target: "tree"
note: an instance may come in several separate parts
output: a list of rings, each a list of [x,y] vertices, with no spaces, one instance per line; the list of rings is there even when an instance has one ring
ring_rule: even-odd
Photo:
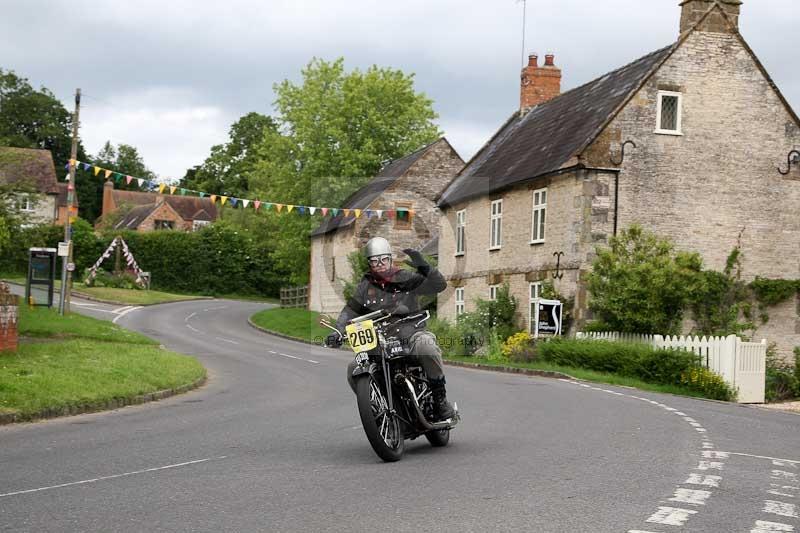
[[[255,148],[261,141],[266,131],[277,133],[277,125],[271,117],[254,112],[250,112],[242,117],[231,126],[228,143],[212,146],[210,154],[202,164],[188,171],[181,186],[186,188],[218,195],[246,196],[249,190],[248,173],[253,170],[258,157]]]
[[[270,201],[299,205],[337,206],[352,192],[365,184],[389,161],[404,156],[437,139],[442,134],[434,122],[437,116],[428,97],[414,90],[413,77],[398,70],[373,66],[363,72],[357,69],[346,73],[343,58],[331,62],[314,58],[302,72],[302,83],[297,85],[288,80],[275,85],[278,130],[266,130],[258,148],[258,161],[249,176],[250,189]],[[280,234],[273,256],[274,262],[292,274],[292,283],[305,283],[308,277],[309,232],[320,219],[270,214],[275,232]]]
[[[96,156],[90,158],[92,164],[98,167],[114,171],[124,175],[128,175],[149,180],[155,179],[156,175],[147,167],[137,149],[130,145],[122,143],[115,147],[110,141],[106,142]],[[81,217],[93,224],[102,212],[102,203],[103,189],[106,179],[103,173],[96,174],[91,170],[80,173],[76,180],[76,189],[79,200]],[[114,181],[114,187],[119,190],[138,189],[138,182],[132,182],[128,185],[125,179]]]
[[[673,243],[644,230],[639,225],[634,225],[611,239],[610,248],[598,248],[597,253],[588,282],[588,288],[591,294],[590,307],[604,327],[615,331],[652,334],[673,334],[678,332],[685,307],[690,303],[702,264],[699,253],[675,252]]]
[[[45,87],[35,91],[27,79],[17,76],[13,71],[0,70],[0,144],[14,147],[47,149],[51,151],[57,169],[62,167],[70,160],[72,116],[58,99]],[[86,155],[79,141],[77,158],[82,159]]]

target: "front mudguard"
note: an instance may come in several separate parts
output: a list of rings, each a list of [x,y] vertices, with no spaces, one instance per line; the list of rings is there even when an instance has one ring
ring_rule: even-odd
[[[373,362],[369,362],[365,364],[356,365],[351,374],[354,382],[361,376],[368,374],[374,376],[372,377],[377,377],[377,375],[379,368],[377,364]]]

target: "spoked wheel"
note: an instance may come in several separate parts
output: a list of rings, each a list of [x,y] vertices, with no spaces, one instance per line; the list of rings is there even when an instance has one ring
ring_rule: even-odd
[[[433,447],[444,447],[449,443],[450,431],[448,428],[443,430],[435,430],[425,433],[425,437]]]
[[[390,413],[387,399],[381,387],[369,373],[359,378],[356,383],[356,391],[358,407],[365,433],[373,449],[380,458],[387,462],[398,461],[403,456],[404,442],[399,419]]]

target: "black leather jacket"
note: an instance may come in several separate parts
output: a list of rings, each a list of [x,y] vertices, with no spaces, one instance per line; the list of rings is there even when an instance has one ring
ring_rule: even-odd
[[[346,323],[353,318],[378,310],[394,311],[399,305],[406,306],[410,315],[420,311],[418,296],[436,294],[444,290],[447,284],[443,276],[438,270],[426,266],[416,272],[402,269],[393,269],[387,280],[376,276],[369,272],[365,274],[357,286],[353,296],[347,303],[337,320],[337,327],[340,331],[344,331]],[[424,324],[418,327],[410,321],[394,332],[402,339],[407,341],[416,331],[424,329]]]

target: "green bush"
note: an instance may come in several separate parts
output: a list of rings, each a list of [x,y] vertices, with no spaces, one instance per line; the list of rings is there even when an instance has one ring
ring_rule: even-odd
[[[570,366],[636,378],[652,383],[683,386],[700,393],[709,398],[729,401],[735,398],[735,391],[719,376],[698,365],[696,356],[690,352],[671,349],[655,349],[646,344],[622,343],[603,341],[564,339],[553,339],[537,346],[539,356],[545,361],[564,366]]]
[[[476,299],[476,311],[464,313],[458,317],[459,329],[464,332],[466,338],[474,339],[476,343],[488,342],[493,335],[499,336],[501,343],[516,332],[517,328],[515,318],[517,303],[516,298],[510,295],[508,283],[498,289],[495,300]]]
[[[480,341],[465,333],[459,325],[452,325],[446,320],[435,318],[431,318],[427,324],[428,329],[436,335],[438,344],[444,357],[471,355],[480,347]]]
[[[767,402],[772,402],[789,400],[795,398],[800,397],[800,348],[795,348],[794,353],[794,366],[782,359],[777,352],[774,342],[768,346],[766,360],[766,378],[765,397]]]

